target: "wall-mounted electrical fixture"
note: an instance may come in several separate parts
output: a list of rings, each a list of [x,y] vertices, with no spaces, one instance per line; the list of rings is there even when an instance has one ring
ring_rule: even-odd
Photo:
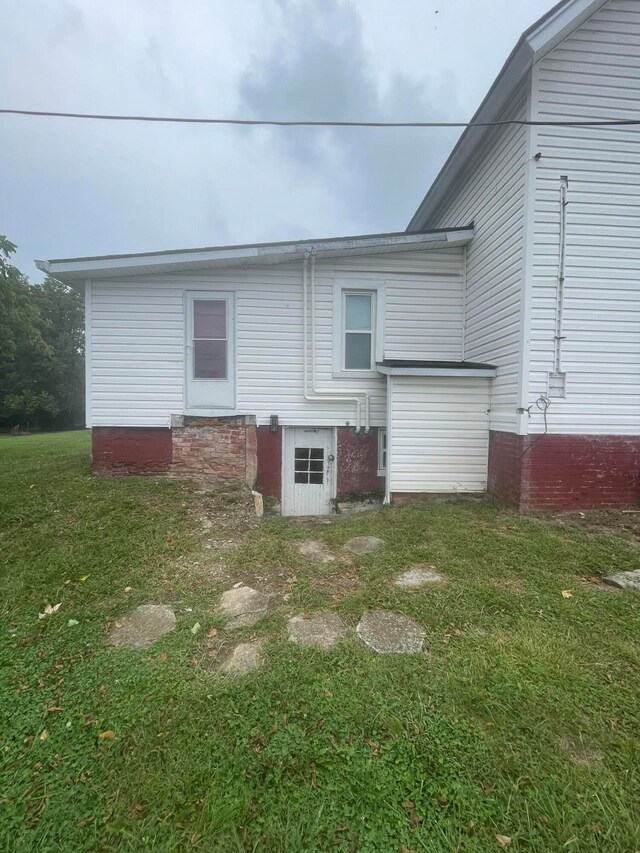
[[[561,371],[553,371],[548,374],[548,398],[565,398],[566,394],[566,373]]]
[[[278,432],[279,426],[279,422],[278,415],[270,415],[270,431],[274,433]]]

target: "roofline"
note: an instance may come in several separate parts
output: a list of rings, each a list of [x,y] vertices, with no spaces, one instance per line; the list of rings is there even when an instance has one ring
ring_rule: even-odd
[[[318,258],[336,257],[361,254],[403,251],[467,244],[473,237],[473,227],[408,231],[267,243],[245,244],[166,251],[43,260],[36,260],[36,265],[41,271],[66,281],[93,278],[148,274],[156,272],[167,273],[183,269],[196,270],[210,268],[282,263],[296,260],[314,248]]]
[[[607,0],[561,0],[526,30],[525,30],[512,50],[470,122],[490,122],[498,116],[517,86],[528,72],[534,62],[542,57],[580,24],[607,2]],[[460,172],[491,128],[487,127],[466,127],[414,214],[407,227],[407,232],[424,228]]]

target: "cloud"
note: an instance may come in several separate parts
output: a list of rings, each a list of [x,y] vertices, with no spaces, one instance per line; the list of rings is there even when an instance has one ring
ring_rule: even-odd
[[[443,120],[460,114],[456,96],[456,82],[452,75],[417,80],[397,72],[385,83],[375,73],[375,59],[365,48],[362,19],[354,5],[344,0],[272,0],[283,30],[253,61],[239,80],[239,114],[262,118],[299,118],[307,120]],[[285,156],[291,169],[308,181],[322,181],[340,195],[347,217],[357,217],[372,229],[402,230],[456,139],[457,133],[437,130],[331,128],[268,130],[269,143],[277,155]]]

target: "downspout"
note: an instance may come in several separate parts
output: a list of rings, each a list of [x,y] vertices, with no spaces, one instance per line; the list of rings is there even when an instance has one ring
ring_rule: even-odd
[[[361,412],[362,402],[361,396],[365,397],[365,404],[366,430],[369,431],[369,395],[363,392],[357,396],[353,394],[342,394],[335,392],[321,390],[316,388],[316,334],[315,311],[315,248],[310,251],[306,250],[303,262],[303,381],[304,399],[311,402],[319,399],[324,401],[333,402],[352,401],[356,406],[356,422],[355,433],[359,434],[361,430],[362,416]],[[312,381],[310,392],[308,384],[308,329],[309,313],[308,309],[309,287],[308,283],[309,275],[308,266],[309,258],[311,258],[311,268],[310,272],[311,282],[311,341],[312,345],[311,362]]]

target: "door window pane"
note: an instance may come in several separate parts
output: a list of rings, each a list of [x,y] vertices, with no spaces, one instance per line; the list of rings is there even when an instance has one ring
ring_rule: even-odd
[[[345,329],[351,331],[356,330],[371,331],[372,298],[370,294],[361,295],[347,294],[345,298]]]
[[[324,448],[312,448],[296,447],[294,450],[294,482],[297,484],[313,484],[322,485],[324,474]]]
[[[371,370],[371,333],[347,333],[345,335],[345,369],[350,370]]]
[[[227,379],[227,342],[224,340],[194,340],[194,379]]]
[[[224,339],[227,337],[226,326],[226,300],[210,300],[194,300],[193,306],[194,316],[194,339]]]

